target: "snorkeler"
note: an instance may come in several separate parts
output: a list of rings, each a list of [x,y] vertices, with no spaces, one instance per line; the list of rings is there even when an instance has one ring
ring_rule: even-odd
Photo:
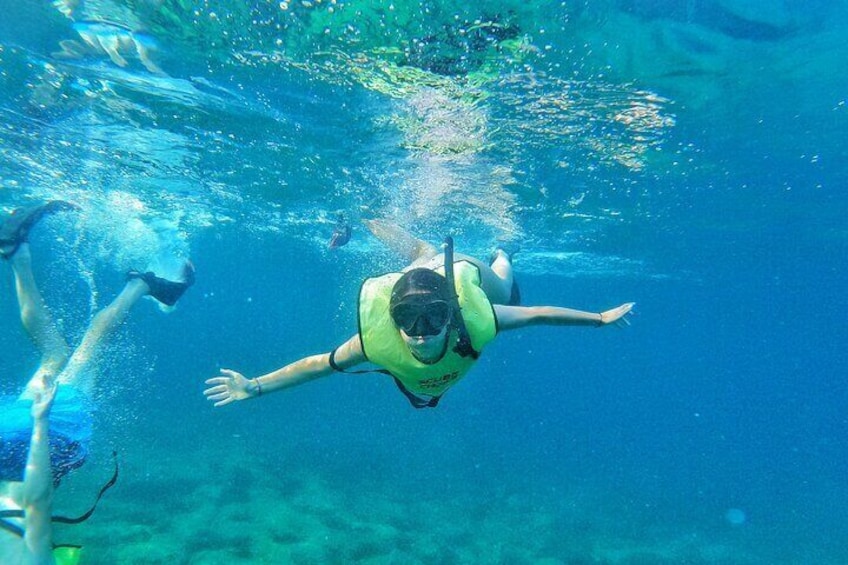
[[[57,327],[35,281],[28,237],[30,231],[45,215],[78,208],[66,202],[55,201],[33,208],[18,210],[0,226],[0,257],[8,261],[13,271],[22,324],[41,355],[40,365],[19,396],[0,397],[0,564],[62,562],[53,552],[50,509],[54,488],[65,475],[85,463],[91,441],[94,404],[92,396],[96,384],[91,362],[102,349],[105,339],[123,322],[131,307],[141,298],[148,295],[165,304],[173,305],[194,281],[194,269],[190,262],[183,263],[180,280],[173,281],[158,277],[151,272],[142,273],[131,271],[124,287],[114,301],[94,316],[76,349],[72,352]]]
[[[79,40],[64,40],[59,42],[61,50],[52,54],[54,57],[65,59],[82,59],[88,56],[99,56],[106,55],[117,67],[126,68],[129,64],[127,57],[137,59],[150,73],[160,76],[167,76],[153,59],[152,54],[158,51],[158,44],[152,36],[141,30],[136,30],[119,23],[97,19],[74,22],[72,26],[79,36]],[[59,2],[53,3],[58,6]]]
[[[549,306],[525,307],[518,305],[510,256],[501,249],[497,250],[490,266],[464,254],[453,257],[452,241],[448,239],[444,253],[386,221],[369,221],[369,229],[382,241],[412,261],[403,271],[365,280],[360,291],[358,308],[359,332],[331,352],[306,357],[267,374],[249,379],[234,370],[222,369],[220,375],[205,381],[209,387],[203,392],[216,407],[298,385],[338,372],[363,373],[373,371],[348,371],[355,366],[368,361],[381,367],[378,371],[389,375],[415,408],[435,407],[444,393],[469,371],[486,345],[500,332],[536,325],[602,326],[615,323],[625,324],[634,304],[630,302],[600,313]]]

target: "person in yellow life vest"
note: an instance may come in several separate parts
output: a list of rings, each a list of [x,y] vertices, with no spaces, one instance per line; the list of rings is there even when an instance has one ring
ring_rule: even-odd
[[[221,369],[219,376],[206,380],[205,396],[218,407],[298,385],[339,372],[373,372],[349,370],[360,364],[370,362],[381,367],[378,371],[392,376],[398,387],[416,408],[435,407],[444,393],[468,372],[485,346],[500,332],[535,325],[603,326],[616,323],[625,325],[634,303],[627,303],[600,313],[550,306],[520,306],[518,289],[514,282],[510,257],[501,249],[497,250],[490,265],[463,254],[453,256],[452,241],[448,240],[443,253],[433,246],[384,221],[372,220],[367,225],[376,236],[412,261],[404,271],[367,279],[361,287],[358,306],[359,330],[354,336],[330,352],[309,356],[261,376],[249,378],[234,370]]]

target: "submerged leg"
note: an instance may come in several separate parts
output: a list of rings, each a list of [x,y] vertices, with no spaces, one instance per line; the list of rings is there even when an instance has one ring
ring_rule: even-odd
[[[513,297],[517,295],[517,289],[514,282],[511,263],[508,255],[499,248],[495,253],[491,266],[473,257],[460,253],[455,254],[455,261],[467,261],[477,266],[481,279],[481,287],[492,304],[510,305],[517,304]]]
[[[436,256],[439,252],[435,246],[417,238],[397,225],[385,220],[376,219],[364,221],[373,235],[379,239],[392,250],[400,254],[411,263],[426,261]]]
[[[23,396],[29,396],[45,387],[51,386],[56,375],[64,366],[68,359],[69,349],[64,339],[59,332],[42,297],[35,280],[31,264],[32,260],[28,240],[30,232],[44,216],[65,210],[72,210],[78,207],[67,202],[56,200],[32,207],[17,209],[0,224],[0,258],[8,260],[13,271],[22,324],[41,354],[41,363],[24,390]]]
[[[158,277],[152,271],[143,274],[133,271],[128,274],[126,285],[113,302],[96,314],[90,323],[79,345],[73,353],[65,369],[58,377],[59,384],[71,384],[77,387],[83,392],[90,395],[95,385],[95,371],[90,370],[90,364],[102,350],[105,341],[124,320],[132,307],[143,296],[148,295],[171,307],[194,281],[194,267],[187,261],[184,266],[182,275],[185,279],[178,281],[171,281]]]
[[[500,280],[502,288],[510,298],[506,304],[510,304],[517,300],[513,295],[517,293],[513,273],[513,269],[510,256],[501,249],[497,249],[492,260],[491,269]]]
[[[59,332],[37,286],[32,270],[29,245],[25,242],[19,244],[10,262],[13,272],[21,319],[23,326],[41,354],[41,363],[27,386],[27,395],[32,387],[41,387],[44,382],[49,385],[68,360],[69,347]]]
[[[89,370],[89,363],[101,352],[104,341],[123,321],[131,308],[138,300],[149,292],[149,287],[140,279],[130,279],[113,302],[96,314],[90,323],[79,345],[74,351],[67,365],[58,378],[59,384],[69,385],[75,385],[84,393],[91,394],[94,386],[94,372]]]
[[[45,359],[54,359],[61,364],[67,359],[69,349],[64,339],[58,331],[50,313],[37,286],[32,270],[29,244],[23,243],[10,261],[14,277],[22,324],[40,352]]]

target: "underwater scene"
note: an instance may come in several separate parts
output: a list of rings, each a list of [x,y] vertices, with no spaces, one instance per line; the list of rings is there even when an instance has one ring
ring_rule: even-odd
[[[51,515],[76,517],[85,514],[118,469],[117,478],[85,521],[52,525],[57,564],[317,564],[832,565],[848,563],[848,221],[848,2],[769,0],[476,0],[0,0],[0,397],[16,400],[60,351],[50,437],[58,438],[64,389],[76,384],[91,410],[85,453],[67,464],[53,494]],[[577,309],[573,324],[521,317],[540,310],[493,304],[498,332],[461,381],[462,370],[439,382],[438,406],[413,407],[400,382],[381,372],[347,373],[331,369],[377,370],[370,344],[355,338],[370,319],[362,305],[366,279],[400,271],[423,249],[441,251],[449,235],[457,252],[488,263],[509,258],[522,305]],[[393,339],[423,323],[452,336],[469,305],[453,291],[442,303],[444,316],[416,313]],[[280,391],[270,373],[304,358],[303,384]],[[0,549],[18,547],[25,538],[0,528]],[[48,331],[33,323],[32,312],[49,312]],[[12,442],[3,423],[0,447]],[[467,316],[475,346],[479,327]]]

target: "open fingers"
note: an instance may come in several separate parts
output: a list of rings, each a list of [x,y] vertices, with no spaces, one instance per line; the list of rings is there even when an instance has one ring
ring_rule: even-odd
[[[207,395],[208,400],[216,403],[225,400],[233,398],[228,392],[219,392],[221,393]]]
[[[619,312],[619,317],[615,322],[617,326],[623,328],[631,326],[630,320],[629,319],[633,314],[632,308],[635,306],[635,303],[628,303],[623,305],[618,308]]]
[[[204,390],[204,395],[209,396],[224,393],[228,393],[229,389],[226,385],[218,385],[220,386],[215,386]]]
[[[214,377],[206,380],[204,384],[213,385],[225,385],[232,380],[230,377],[224,377],[218,376],[220,377]]]

